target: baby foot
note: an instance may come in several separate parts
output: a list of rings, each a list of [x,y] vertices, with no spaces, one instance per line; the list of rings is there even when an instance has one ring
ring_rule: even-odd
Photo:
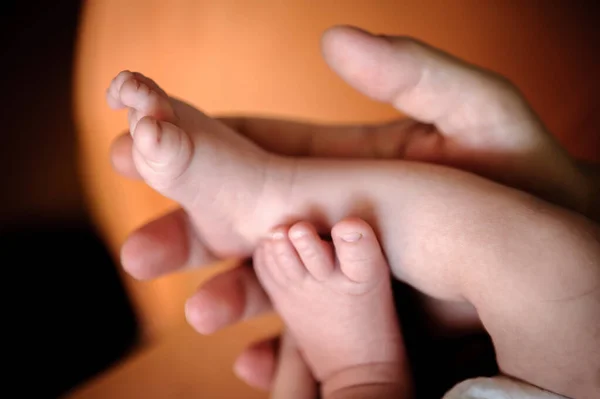
[[[336,254],[335,258],[332,246],[321,239],[312,225],[302,222],[289,228],[277,227],[270,238],[262,243],[255,253],[255,266],[257,274],[276,308],[301,349],[316,378],[321,382],[324,393],[350,389],[365,389],[369,387],[389,391],[391,386],[396,387],[398,392],[409,393],[410,387],[405,350],[393,303],[389,270],[374,233],[366,223],[357,219],[347,219],[334,226],[332,234]]]
[[[128,108],[129,126],[134,143],[133,156],[137,169],[148,185],[165,196],[180,203],[190,213],[196,227],[210,249],[216,257],[247,256],[254,248],[244,231],[244,226],[252,226],[255,230],[260,228],[262,219],[258,214],[257,204],[261,203],[264,211],[278,199],[277,193],[269,192],[269,181],[276,178],[280,184],[287,169],[281,163],[277,163],[274,155],[269,154],[216,120],[208,117],[195,108],[170,97],[152,80],[138,73],[125,71],[118,74],[112,82],[107,92],[107,100],[112,109]]]

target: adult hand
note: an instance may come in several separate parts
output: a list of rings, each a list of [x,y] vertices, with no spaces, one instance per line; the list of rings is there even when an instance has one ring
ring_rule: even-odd
[[[330,67],[351,85],[372,98],[389,103],[414,119],[404,119],[379,126],[316,126],[276,120],[241,118],[225,118],[225,122],[267,149],[284,154],[303,156],[364,157],[392,158],[439,163],[467,170],[506,184],[532,192],[554,202],[585,213],[592,209],[589,184],[571,160],[550,137],[541,123],[514,87],[499,76],[476,68],[419,42],[406,38],[377,37],[353,28],[339,27],[327,31],[322,39],[324,56]],[[122,252],[123,266],[132,276],[143,279],[154,278],[187,267],[207,266],[217,260],[205,249],[183,210],[177,210],[150,223],[134,232],[124,245]],[[204,285],[186,304],[186,313],[191,324],[201,333],[211,333],[221,328],[270,310],[271,306],[250,267],[241,267],[219,275]],[[251,385],[267,387],[271,382],[274,356],[268,345],[262,344],[242,354],[236,366],[238,373]],[[125,134],[114,143],[112,157],[115,168],[126,176],[137,177],[131,157],[131,139]],[[549,161],[546,154],[560,154]],[[264,373],[257,372],[257,367],[262,367]]]

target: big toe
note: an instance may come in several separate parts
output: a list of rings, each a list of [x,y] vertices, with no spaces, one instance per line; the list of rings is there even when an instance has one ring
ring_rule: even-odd
[[[133,132],[134,142],[134,160],[139,173],[150,186],[164,194],[177,197],[176,200],[184,200],[179,192],[164,193],[163,190],[173,190],[175,185],[182,186],[181,178],[190,166],[193,152],[193,147],[190,137],[180,128],[168,122],[159,121],[149,117],[144,117],[139,122]]]
[[[321,281],[330,276],[334,269],[334,267],[331,244],[323,241],[319,236],[314,226],[306,222],[299,222],[291,227],[289,231],[289,236],[303,264],[314,278]]]
[[[107,101],[110,107],[115,109],[126,108],[130,108],[130,130],[134,129],[137,122],[145,116],[150,116],[160,120],[175,121],[175,113],[168,96],[154,81],[139,73],[127,71],[122,71],[112,81],[107,91]]]
[[[348,218],[337,223],[332,230],[332,235],[341,271],[348,279],[358,283],[367,283],[380,281],[382,277],[389,273],[385,259],[375,233],[369,225],[361,219],[353,218]]]

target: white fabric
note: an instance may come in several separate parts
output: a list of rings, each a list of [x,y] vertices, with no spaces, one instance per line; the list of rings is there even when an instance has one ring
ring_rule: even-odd
[[[521,382],[504,377],[493,377],[491,378],[477,378],[464,381],[458,384],[445,394],[443,399],[567,399],[563,396],[551,393]]]

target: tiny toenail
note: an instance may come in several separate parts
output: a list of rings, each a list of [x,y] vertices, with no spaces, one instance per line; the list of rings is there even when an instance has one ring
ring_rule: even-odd
[[[308,235],[307,231],[303,230],[304,229],[300,229],[298,230],[292,230],[290,233],[290,237],[294,239],[299,239],[304,237]]]
[[[355,242],[361,239],[363,235],[357,232],[349,232],[351,233],[346,233],[341,235],[340,237],[343,241],[350,242]]]
[[[274,239],[281,239],[285,238],[285,234],[281,231],[278,230],[271,233],[271,238]]]

